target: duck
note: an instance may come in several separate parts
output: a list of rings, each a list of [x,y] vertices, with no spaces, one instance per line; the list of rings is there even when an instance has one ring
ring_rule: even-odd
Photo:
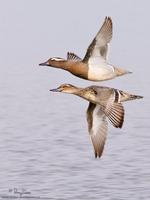
[[[125,112],[123,107],[122,102],[143,98],[143,96],[136,95],[128,93],[118,89],[107,87],[93,85],[85,88],[80,88],[70,84],[63,84],[58,87],[59,88],[51,89],[50,90],[50,91],[55,92],[61,92],[76,95],[88,101],[89,103],[86,113],[87,122],[88,126],[88,130],[93,146],[94,150],[95,158],[101,157],[103,152],[106,139],[108,130],[108,120],[110,121],[112,125],[116,128],[122,128],[123,125]]]
[[[62,58],[58,57],[53,57],[49,59],[45,62],[38,64],[41,66],[45,66],[52,67],[65,70],[69,72],[77,77],[91,81],[103,81],[113,79],[116,77],[131,73],[133,72],[131,72],[122,68],[120,68],[108,63],[106,58],[107,56],[108,45],[110,42],[112,38],[113,26],[112,19],[109,17],[105,17],[103,24],[91,43],[88,47],[85,55],[83,59],[82,59],[74,53],[70,52],[67,53],[67,59]]]

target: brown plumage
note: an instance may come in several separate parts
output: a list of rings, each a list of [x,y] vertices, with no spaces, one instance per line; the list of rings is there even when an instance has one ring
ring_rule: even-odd
[[[123,106],[121,102],[130,100],[143,98],[142,96],[134,95],[127,93],[123,91],[112,88],[99,86],[92,86],[84,88],[79,88],[70,84],[64,84],[55,89],[50,90],[56,92],[62,92],[76,95],[89,101],[89,105],[87,111],[87,115],[88,129],[91,140],[94,148],[95,156],[96,157],[101,157],[104,147],[107,135],[108,128],[108,124],[107,119],[108,117],[109,120],[115,128],[122,128],[122,127],[124,120],[124,110]]]
[[[108,45],[110,42],[112,38],[112,21],[110,17],[106,17],[102,26],[98,32],[89,46],[83,59],[80,58],[80,57],[73,53],[69,52],[67,54],[67,59],[65,59],[57,57],[50,58],[50,59],[43,63],[39,64],[41,66],[47,66],[51,67],[58,68],[65,70],[80,78],[81,78],[93,81],[102,81],[115,78],[115,77],[130,73],[130,72],[121,68],[115,67],[115,66],[108,63],[106,59],[107,55]]]

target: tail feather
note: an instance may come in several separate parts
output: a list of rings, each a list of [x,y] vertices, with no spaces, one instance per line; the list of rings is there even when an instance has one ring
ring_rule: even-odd
[[[143,98],[143,96],[130,94],[122,91],[120,91],[121,97],[121,102],[132,100],[139,99]]]
[[[137,95],[132,95],[132,93],[129,97],[129,100],[139,99],[143,98],[143,96]]]
[[[122,68],[117,67],[113,66],[116,74],[117,76],[121,76],[127,74],[131,74],[132,72],[124,69]]]

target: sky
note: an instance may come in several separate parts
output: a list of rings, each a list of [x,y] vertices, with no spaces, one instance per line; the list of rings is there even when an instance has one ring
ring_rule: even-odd
[[[29,1],[23,0],[16,0],[12,1],[6,0],[4,1],[0,1],[0,26],[1,38],[0,36],[1,65],[5,65],[9,66],[16,65],[28,64],[40,61],[50,56],[58,55],[63,57],[66,56],[66,51],[74,51],[81,56],[84,56],[87,47],[103,22],[105,16],[111,16],[114,23],[114,28],[113,39],[111,45],[113,45],[112,49],[115,49],[116,53],[111,52],[111,59],[117,60],[117,53],[123,58],[124,54],[129,56],[130,60],[134,56],[140,56],[144,49],[141,48],[150,44],[148,37],[150,31],[149,26],[149,8],[150,4],[148,0],[141,1],[137,0],[130,1],[130,0],[123,1],[115,0],[110,1],[106,0],[105,1],[97,0],[93,1],[79,0],[73,1],[65,0],[61,1],[55,0],[49,0],[39,1],[33,0]],[[135,53],[134,54],[135,49],[141,49]],[[149,55],[145,52],[145,56]],[[131,56],[128,52],[133,54]]]
[[[114,0],[110,1],[94,0],[95,1],[79,0],[74,1],[66,0],[59,1],[57,0],[29,0],[15,0],[11,1],[7,0],[4,1],[0,0],[0,52],[1,56],[0,63],[0,85],[10,91],[14,87],[20,88],[21,87],[26,87],[25,82],[30,81],[31,85],[40,79],[41,84],[56,86],[62,83],[67,82],[79,85],[87,85],[86,81],[77,78],[64,71],[55,69],[49,69],[45,67],[39,67],[38,64],[45,61],[50,57],[56,56],[61,57],[66,57],[67,51],[75,52],[78,56],[83,57],[88,46],[104,21],[105,16],[110,16],[113,21],[113,38],[110,45],[108,58],[108,62],[124,68],[134,72],[134,74],[127,79],[126,76],[104,83],[104,85],[108,85],[118,87],[118,85],[124,89],[128,89],[129,84],[132,91],[142,91],[143,74],[144,71],[144,79],[149,79],[149,62],[150,42],[149,38],[150,32],[150,14],[149,10],[150,4],[148,0],[124,0],[126,1]],[[132,82],[136,82],[137,79],[137,85],[132,85]],[[33,82],[33,75],[34,74],[35,79]],[[128,81],[128,85],[124,83]]]

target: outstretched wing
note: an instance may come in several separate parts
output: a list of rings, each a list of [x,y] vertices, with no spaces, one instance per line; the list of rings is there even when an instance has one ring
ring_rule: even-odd
[[[108,44],[111,40],[112,38],[112,21],[110,17],[106,17],[104,22],[102,26],[97,34],[90,45],[89,46],[86,53],[84,58],[83,61],[84,63],[88,63],[90,59],[91,62],[96,59],[99,62],[104,62],[106,59],[107,54]]]
[[[87,115],[88,129],[90,136],[94,149],[95,153],[95,157],[101,157],[101,156],[103,152],[104,147],[107,134],[108,126],[108,124],[106,120],[106,116],[102,110],[101,111],[101,106],[97,104],[94,104],[90,102],[87,111]]]
[[[75,62],[83,60],[80,58],[80,57],[73,53],[69,52],[67,54],[67,60],[70,61],[74,61]]]
[[[110,121],[114,127],[118,128],[122,128],[122,127],[124,120],[124,111],[125,113],[123,105],[120,102],[120,94],[118,90],[114,89],[113,92],[113,93],[108,100],[108,101],[103,102],[101,105],[103,111]]]

